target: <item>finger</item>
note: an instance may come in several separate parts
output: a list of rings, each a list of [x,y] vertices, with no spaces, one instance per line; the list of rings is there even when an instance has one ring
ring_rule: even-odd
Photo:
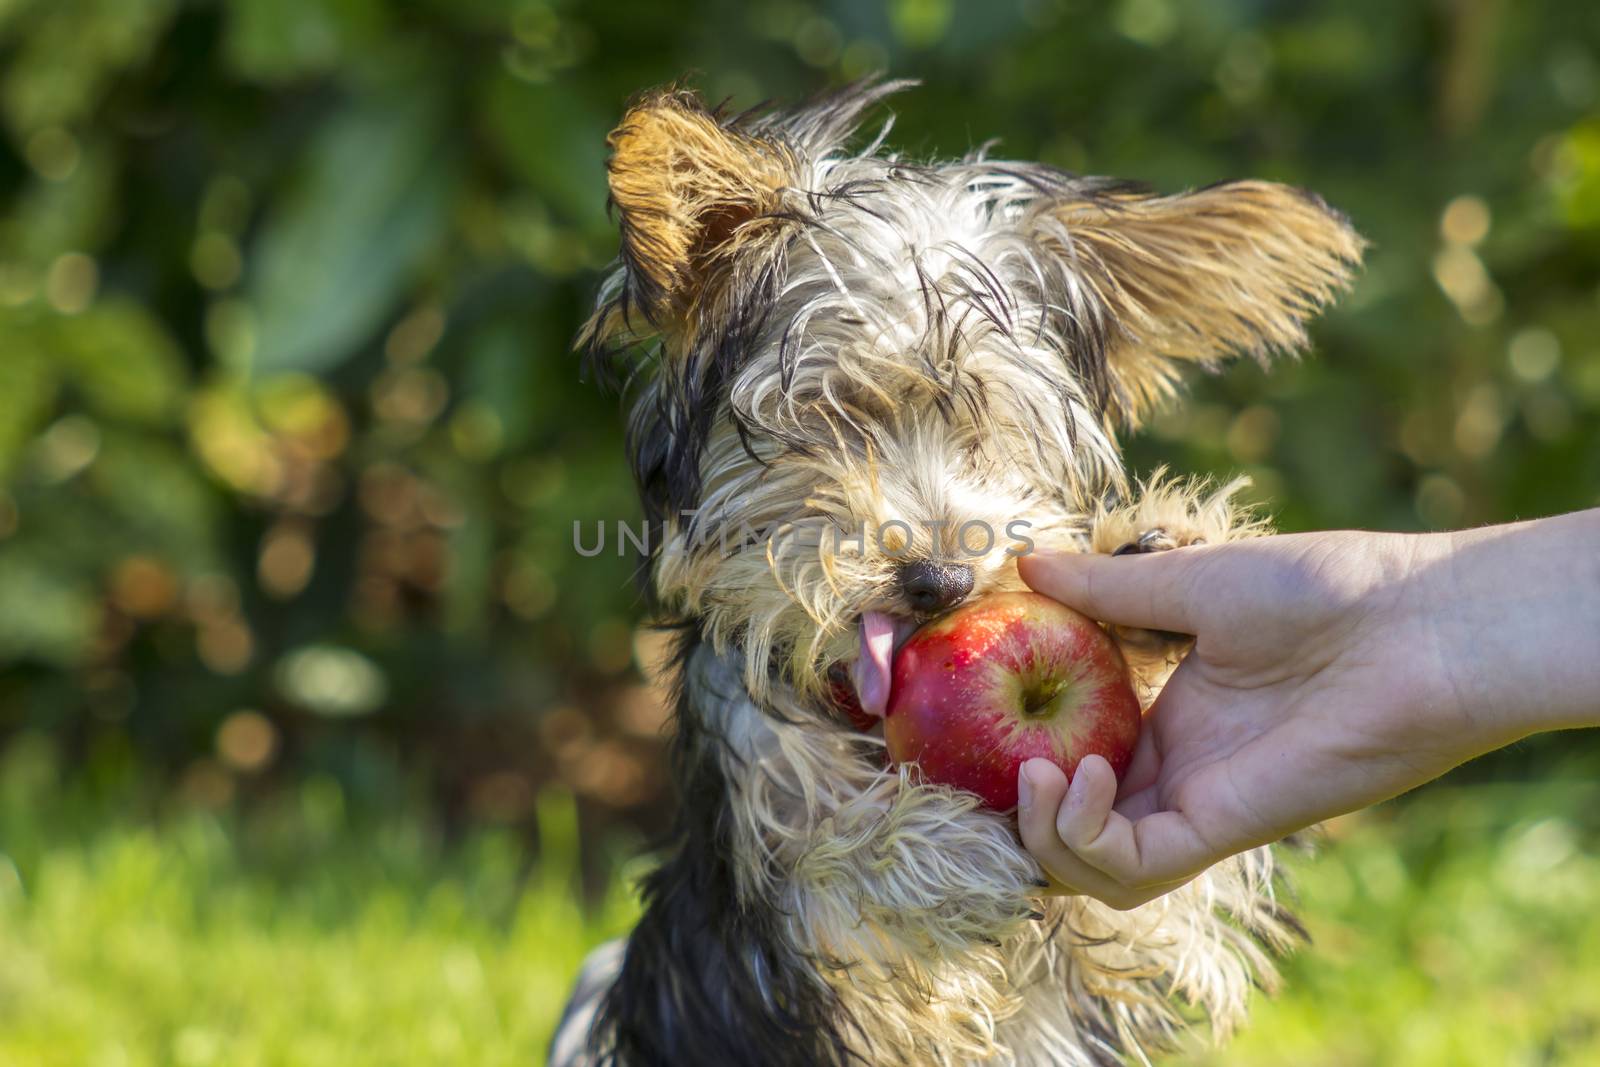
[[[1080,761],[1073,774],[1064,800],[1057,811],[1055,829],[1062,842],[1073,851],[1099,838],[1112,812],[1117,786],[1114,771],[1102,756],[1091,754]]]
[[[1062,843],[1079,859],[1113,881],[1126,886],[1136,887],[1148,880],[1140,877],[1141,860],[1132,822],[1125,814],[1114,811],[1116,780],[1109,763],[1099,755],[1089,755],[1079,763],[1056,817],[1055,829]]]
[[[1122,888],[1113,884],[1101,874],[1075,860],[1056,831],[1056,822],[1069,790],[1069,780],[1057,765],[1045,759],[1034,759],[1025,762],[1019,770],[1019,831],[1024,845],[1055,882],[1068,892],[1078,894],[1086,893],[1099,897],[1120,892]]]
[[[1032,759],[1024,762],[1019,769],[1018,786],[1019,801],[1018,814],[1019,833],[1025,846],[1039,859],[1043,850],[1053,845],[1059,846],[1054,827],[1055,816],[1068,790],[1067,776],[1054,764],[1045,759]]]
[[[1077,858],[1115,883],[1132,888],[1183,883],[1232,853],[1211,847],[1203,840],[1183,813],[1174,811],[1156,811],[1133,820],[1114,808],[1105,819],[1099,833],[1090,840],[1067,842]]]
[[[1090,896],[1117,910],[1131,910],[1187,883],[1187,878],[1166,883],[1135,887],[1129,887],[1113,881],[1076,857],[1061,845],[1058,851],[1046,859],[1035,856],[1052,883],[1043,895]]]
[[[1046,892],[1053,895],[1088,895],[1121,910],[1133,908],[1182,884],[1131,886],[1119,883],[1080,859],[1066,846],[1056,828],[1059,813],[1064,809],[1069,788],[1066,777],[1055,765],[1045,760],[1031,760],[1019,770],[1019,824],[1024,844],[1053,883]],[[1110,808],[1109,794],[1115,789],[1109,766],[1101,760],[1107,778],[1112,778],[1111,786],[1094,772],[1084,781],[1097,794],[1089,799],[1106,811]],[[1083,771],[1080,765],[1074,784]]]
[[[1186,880],[1217,859],[1181,813],[1156,811],[1136,821],[1114,806],[1117,785],[1114,772],[1105,758],[1090,754],[1080,762],[1055,819],[1057,837],[1073,856],[1112,882],[1131,889]],[[1140,794],[1141,808],[1150,802]]]
[[[1197,631],[1195,617],[1179,583],[1201,549],[1115,557],[1096,553],[1066,553],[1041,549],[1018,559],[1019,574],[1031,588],[1101,621],[1149,629],[1160,629],[1192,634]]]

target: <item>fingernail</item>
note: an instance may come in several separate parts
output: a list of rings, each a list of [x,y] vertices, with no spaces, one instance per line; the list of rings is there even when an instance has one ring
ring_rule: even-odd
[[[1032,798],[1032,784],[1029,777],[1026,762],[1019,768],[1018,787],[1018,799],[1019,807],[1025,808],[1030,806]]]

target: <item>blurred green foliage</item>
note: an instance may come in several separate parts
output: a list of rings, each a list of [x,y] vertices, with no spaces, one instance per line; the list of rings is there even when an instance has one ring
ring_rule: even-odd
[[[1283,526],[1441,527],[1593,505],[1600,476],[1600,8],[1566,3],[1339,4],[896,0],[577,4],[574,0],[5,0],[0,15],[0,732],[49,731],[80,760],[97,746],[124,747],[218,802],[300,773],[332,773],[355,789],[420,778],[455,812],[527,821],[540,785],[560,779],[592,808],[651,820],[660,784],[655,701],[641,685],[630,560],[572,552],[572,523],[633,518],[614,401],[581,381],[568,345],[616,239],[604,212],[603,138],[631,93],[696,70],[706,95],[743,104],[794,96],[879,68],[925,81],[899,99],[896,141],[914,155],[955,154],[996,136],[1002,152],[1176,188],[1257,174],[1319,189],[1374,241],[1369,268],[1350,299],[1320,325],[1310,359],[1208,379],[1129,448],[1136,467],[1247,474]]]
[[[554,1002],[526,1022],[503,937],[534,938],[505,887],[517,860],[438,850],[414,835],[498,823],[541,837],[541,796],[575,794],[585,842],[622,820],[648,830],[661,820],[660,701],[640,676],[655,647],[638,623],[629,559],[576,556],[571,525],[635,517],[615,402],[581,381],[569,344],[616,240],[604,208],[604,137],[632,93],[691,73],[708,97],[747,106],[882,69],[925,82],[897,100],[895,142],[913,156],[952,155],[999,137],[998,152],[1176,189],[1248,174],[1301,183],[1326,195],[1373,241],[1367,272],[1303,360],[1206,379],[1128,447],[1135,468],[1253,475],[1256,497],[1287,527],[1440,528],[1569,510],[1600,503],[1600,6],[1563,0],[1306,3],[1046,0],[751,0],[0,0],[0,748],[67,769],[68,784],[8,802],[0,848],[37,892],[0,908],[9,968],[0,972],[0,1051],[83,1063],[86,1012],[122,1020],[145,1062],[184,1062],[175,1042],[238,1062],[311,1062],[301,1045],[213,1046],[184,1019],[237,1017],[202,941],[252,962],[245,1000],[363,1030],[383,1017],[434,1025],[425,959],[476,951],[501,1016],[463,1029],[462,1063],[525,1055]],[[1499,793],[1351,840],[1400,875],[1403,892],[1368,900],[1363,873],[1308,879],[1308,904],[1343,954],[1309,956],[1283,1009],[1242,1048],[1346,1049],[1320,1062],[1492,1062],[1526,1028],[1549,1035],[1530,1064],[1593,1051],[1595,1008],[1581,993],[1518,980],[1518,946],[1591,989],[1592,930],[1559,925],[1596,902],[1579,894],[1525,908],[1511,879],[1474,891],[1473,866],[1518,863],[1522,829],[1477,830]],[[1454,979],[1485,979],[1447,1017],[1475,1038],[1405,1057],[1383,1043]],[[158,833],[72,798],[127,778],[177,806]],[[319,795],[364,811],[432,805],[387,831],[306,829]],[[1538,780],[1557,753],[1531,744],[1458,777]],[[543,973],[542,998],[626,906],[574,933]],[[1517,933],[1463,962],[1457,941],[1498,924]],[[1557,819],[1592,796],[1529,793]],[[283,1001],[284,975],[302,976],[315,992]],[[1592,846],[1592,828],[1535,831]],[[489,919],[460,902],[494,894]],[[427,884],[464,879],[432,905]]]

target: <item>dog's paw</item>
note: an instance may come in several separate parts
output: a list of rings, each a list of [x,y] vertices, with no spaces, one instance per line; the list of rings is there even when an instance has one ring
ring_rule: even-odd
[[[1151,553],[1181,547],[1207,544],[1207,538],[1196,532],[1175,532],[1164,526],[1156,526],[1140,533],[1134,540],[1125,542],[1110,553],[1115,556]]]
[[[1193,531],[1172,531],[1164,526],[1153,526],[1148,530],[1144,531],[1132,540],[1119,545],[1112,551],[1112,555],[1143,555],[1147,552],[1164,552],[1171,549],[1181,549],[1187,545],[1206,543],[1206,537]]]
[[[1125,646],[1131,646],[1147,654],[1177,658],[1194,638],[1190,635],[1172,631],[1116,626],[1112,630]],[[1191,530],[1173,530],[1163,526],[1156,526],[1142,532],[1134,540],[1124,543],[1112,552],[1113,556],[1154,553],[1189,546],[1207,544],[1207,538]]]
[[[1242,479],[1217,488],[1195,481],[1167,480],[1160,473],[1141,485],[1137,497],[1118,506],[1102,508],[1093,519],[1089,549],[1112,556],[1161,552],[1184,547],[1223,543],[1267,532],[1265,525],[1254,519],[1249,510],[1235,505],[1231,497],[1245,484]],[[1169,674],[1192,645],[1193,638],[1187,634],[1114,625],[1110,629],[1137,677],[1143,701],[1152,701]]]
[[[1150,552],[1201,544],[1219,544],[1268,532],[1265,524],[1256,519],[1248,508],[1236,504],[1233,497],[1249,483],[1243,477],[1218,487],[1203,481],[1171,479],[1159,472],[1138,486],[1138,491],[1128,499],[1102,506],[1091,518],[1089,551],[1118,555]]]

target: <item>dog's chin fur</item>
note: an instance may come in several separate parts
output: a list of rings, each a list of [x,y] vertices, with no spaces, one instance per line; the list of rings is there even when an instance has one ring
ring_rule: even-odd
[[[642,98],[612,137],[611,189],[623,229],[623,256],[582,339],[597,361],[634,392],[630,445],[643,502],[657,529],[647,569],[656,610],[686,634],[672,677],[678,692],[672,760],[680,807],[661,865],[644,882],[644,917],[623,946],[601,950],[586,967],[551,1054],[554,1064],[1109,1064],[1165,1046],[1200,1019],[1220,1039],[1242,1022],[1252,984],[1272,984],[1270,957],[1297,929],[1275,899],[1269,850],[1238,856],[1145,907],[1121,913],[1088,898],[1039,897],[1040,870],[1018,841],[1013,818],[981,809],[975,796],[921,781],[913,766],[887,770],[881,740],[848,727],[827,697],[828,669],[857,655],[856,625],[866,612],[916,619],[895,577],[905,561],[947,559],[950,532],[969,524],[1006,533],[978,550],[961,541],[975,596],[1021,587],[1014,563],[1020,544],[1107,553],[1160,529],[1164,546],[1232,540],[1263,529],[1230,504],[1232,491],[1161,479],[1129,486],[1114,435],[1172,387],[1178,363],[1294,349],[1304,342],[1303,320],[1346,282],[1361,240],[1315,197],[1256,181],[1157,198],[1116,183],[981,157],[936,167],[841,148],[862,111],[896,86],[865,83],[786,114],[721,117],[678,90]],[[1147,704],[1177,660],[1170,643],[1116,630]],[[899,541],[880,535],[896,519],[908,524]]]

